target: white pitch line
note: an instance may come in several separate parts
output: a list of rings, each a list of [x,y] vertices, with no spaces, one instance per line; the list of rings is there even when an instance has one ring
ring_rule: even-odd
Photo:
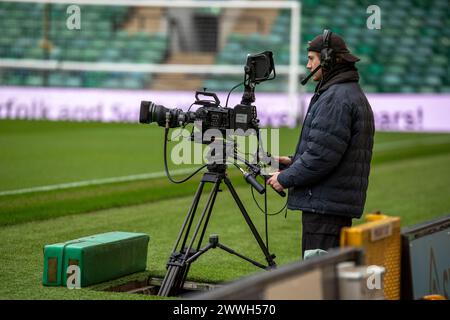
[[[52,185],[33,187],[23,189],[9,190],[0,192],[0,196],[23,194],[28,193],[49,191],[87,186],[105,184],[121,182],[125,182],[159,178],[166,176],[165,171],[156,172],[116,177],[89,180],[67,183]],[[171,175],[177,175],[190,173],[194,171],[193,167],[186,169],[171,170]]]
[[[116,177],[106,178],[89,180],[67,183],[52,185],[33,187],[21,189],[2,191],[0,192],[0,196],[15,195],[36,192],[41,192],[50,191],[80,187],[113,183],[134,181],[158,178],[166,176],[165,171],[156,172]],[[379,151],[384,151],[409,147],[415,145],[435,145],[450,142],[450,136],[441,136],[437,137],[430,137],[415,139],[401,140],[381,143],[374,146],[374,152]],[[187,168],[185,169],[172,170],[171,174],[176,175],[185,174],[193,172],[194,168]]]

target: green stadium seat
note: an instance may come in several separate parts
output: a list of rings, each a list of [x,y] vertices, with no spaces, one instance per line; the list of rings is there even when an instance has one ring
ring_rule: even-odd
[[[123,84],[121,80],[116,78],[109,78],[102,82],[102,87],[106,88],[117,89],[123,88]]]
[[[400,92],[403,93],[414,93],[416,92],[416,88],[413,86],[402,85],[400,88]]]
[[[128,89],[137,89],[141,88],[142,84],[141,81],[138,80],[134,78],[126,77],[128,78],[124,78],[123,83],[123,88]]]
[[[16,86],[24,85],[23,77],[20,75],[13,73],[11,73],[7,75],[5,84]]]
[[[79,87],[82,85],[82,81],[81,77],[73,75],[69,76],[68,75],[65,79],[65,85],[69,87]]]
[[[424,82],[424,84],[429,85],[427,86],[437,87],[441,86],[442,82],[441,78],[437,76],[433,75],[428,75],[430,76],[425,77]]]
[[[378,91],[378,87],[374,85],[364,85],[363,88],[364,91],[368,93],[373,93]]]
[[[103,55],[102,60],[107,61],[116,61],[120,59],[120,51],[117,49],[113,47],[108,47],[104,52],[103,50]]]
[[[32,75],[27,76],[25,80],[25,85],[30,86],[44,86],[42,85],[44,84],[43,77],[39,75],[35,75],[31,74]]]
[[[432,93],[436,92],[436,89],[434,87],[428,86],[421,86],[419,87],[418,88],[418,92],[421,93]]]
[[[430,58],[432,66],[433,65],[444,66],[449,65],[449,58],[448,56],[446,57],[442,55],[432,55]]]
[[[27,57],[25,58],[34,59],[43,59],[44,57],[44,53],[43,49],[37,46],[33,46],[33,47],[26,51],[24,55]]]
[[[65,82],[65,75],[62,73],[56,72],[54,72],[50,74],[48,80],[48,85],[54,87],[56,87],[63,86]]]

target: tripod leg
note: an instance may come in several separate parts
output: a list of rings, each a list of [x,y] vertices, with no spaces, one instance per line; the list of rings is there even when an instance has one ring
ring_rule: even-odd
[[[214,184],[214,185],[208,197],[208,199],[201,216],[198,221],[190,242],[188,247],[184,256],[184,260],[187,260],[188,256],[189,253],[192,248],[204,219],[206,214],[208,213],[208,219],[211,212],[221,181],[219,178]],[[207,226],[205,222],[203,225],[203,229],[202,233],[203,235],[205,230]]]
[[[199,239],[197,243],[197,247],[195,251],[197,253],[193,256],[199,257],[201,253],[202,254],[208,250],[202,252],[200,249],[203,241],[203,237],[205,236],[206,229],[208,225],[209,221],[210,216],[211,218],[212,209],[216,200],[216,197],[219,189],[220,181],[217,182],[217,188],[215,184],[216,189],[213,193],[211,201],[208,208],[208,204],[205,208],[205,211],[207,207],[208,209],[208,213],[206,217],[205,223],[203,225],[202,232]],[[191,262],[194,262],[196,258],[192,259],[192,257],[188,259],[187,264],[181,281],[181,287],[185,281],[188,274],[191,266]],[[194,240],[194,238],[191,239]]]
[[[218,176],[217,179],[214,183],[213,189],[211,191],[208,197],[208,199],[201,216],[198,221],[197,225],[193,234],[189,245],[183,258],[183,261],[185,261],[189,258],[188,255],[192,248],[196,239],[201,226],[203,225],[201,235],[197,243],[196,249],[197,251],[200,249],[201,245],[209,220],[215,201],[219,188],[221,180]],[[182,277],[180,277],[181,281],[180,285],[182,286],[185,281],[190,268],[190,263],[188,263],[183,273]],[[206,213],[207,214],[205,222],[203,223],[204,218]]]
[[[261,249],[263,252],[270,267],[271,266],[276,266],[276,264],[273,259],[274,258],[269,252],[252,221],[241,201],[231,182],[228,177],[225,177],[224,180],[233,197],[245,219]]]
[[[196,251],[200,250],[201,246],[209,221],[212,211],[220,185],[221,181],[219,180],[217,183],[217,188],[215,192],[213,193],[213,197],[210,205],[208,211],[202,232],[199,239],[197,246]]]
[[[178,240],[175,245],[173,251],[175,251],[177,247],[182,234],[185,228],[188,218],[190,218],[189,221],[183,242],[181,246],[180,253],[182,248],[184,248],[189,234],[190,230],[194,217],[196,211],[199,203],[205,182],[201,181],[199,186],[194,197],[193,203],[192,203],[188,214],[184,222],[179,235]]]
[[[201,181],[198,187],[194,197],[193,201],[186,217],[181,228],[177,239],[173,248],[172,253],[169,259],[167,266],[167,271],[160,288],[158,295],[163,296],[168,296],[171,292],[174,285],[177,281],[177,278],[180,270],[185,268],[177,261],[180,257],[176,257],[177,251],[178,246],[184,233],[183,241],[179,252],[181,257],[182,248],[183,249],[188,238],[191,226],[198,206],[205,182]]]
[[[173,283],[175,282],[180,267],[172,265],[168,267],[167,272],[164,278],[159,291],[158,290],[158,295],[161,296],[169,296],[171,293],[173,287]]]
[[[186,249],[184,246],[188,239],[191,226],[199,201],[200,197],[205,181],[202,181],[198,189],[192,205],[182,227],[177,241],[168,264],[168,270],[157,295],[166,296],[173,294],[181,289],[189,271],[190,263],[186,263],[191,253],[192,248],[206,215],[208,214],[208,220],[221,182],[221,178],[218,178],[214,181],[214,185],[208,197],[207,202],[199,219],[188,246]],[[180,247],[179,256],[174,257],[176,250],[183,234],[184,233],[183,245]],[[203,224],[202,236],[204,234],[208,221]],[[189,219],[189,224],[186,232],[184,230]]]

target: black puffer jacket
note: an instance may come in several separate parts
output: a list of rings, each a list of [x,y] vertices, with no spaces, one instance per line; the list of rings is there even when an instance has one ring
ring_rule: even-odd
[[[339,215],[358,218],[362,215],[366,198],[372,153],[374,130],[373,114],[370,105],[358,83],[358,73],[354,67],[349,69],[337,70],[332,78],[320,86],[311,100],[293,160],[292,165],[278,175],[278,180],[282,186],[289,189],[288,208],[327,214]]]

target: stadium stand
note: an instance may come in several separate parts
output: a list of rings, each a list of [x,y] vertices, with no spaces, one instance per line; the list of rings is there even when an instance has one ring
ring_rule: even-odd
[[[345,39],[350,49],[362,59],[358,64],[364,89],[368,92],[450,92],[450,21],[448,0],[419,0],[377,1],[382,11],[381,30],[368,30],[366,26],[366,8],[373,3],[368,0],[302,0],[301,35],[302,51],[298,60],[303,66],[306,62],[306,43],[326,28],[330,28]],[[3,32],[0,42],[0,58],[47,59],[62,61],[161,63],[185,63],[184,58],[170,54],[167,33],[158,28],[160,19],[164,19],[164,10],[114,6],[92,7],[83,14],[83,28],[74,32],[65,27],[67,17],[64,5],[27,4],[2,2],[0,6],[0,26]],[[236,76],[196,78],[189,85],[184,77],[172,76],[153,76],[141,73],[71,72],[50,72],[22,69],[0,69],[0,85],[120,88],[137,89],[147,88],[160,89],[186,89],[204,87],[214,90],[227,90],[242,79]],[[212,54],[187,55],[187,60],[195,63],[242,64],[242,54],[270,49],[274,51],[276,65],[284,65],[289,63],[289,43],[290,11],[273,9],[264,13],[243,11],[224,45]],[[283,91],[286,84],[286,78],[279,78],[260,87],[262,91]],[[314,84],[310,83],[306,91],[313,90]]]
[[[66,28],[66,5],[53,5],[47,9],[44,4],[28,4],[1,2],[0,7],[0,26],[4,32],[1,38],[0,47],[0,58],[47,59],[62,61],[103,62],[135,62],[158,63],[164,61],[167,47],[167,37],[165,33],[133,30],[133,20],[139,20],[136,16],[140,12],[135,12],[126,7],[99,7],[95,6],[83,11],[83,27],[79,30],[70,30]],[[149,75],[138,73],[73,72],[50,72],[47,78],[42,71],[8,69],[1,72],[1,83],[8,85],[82,87],[120,88],[139,89],[147,86],[151,79]],[[48,35],[44,36],[44,30],[48,30]]]

